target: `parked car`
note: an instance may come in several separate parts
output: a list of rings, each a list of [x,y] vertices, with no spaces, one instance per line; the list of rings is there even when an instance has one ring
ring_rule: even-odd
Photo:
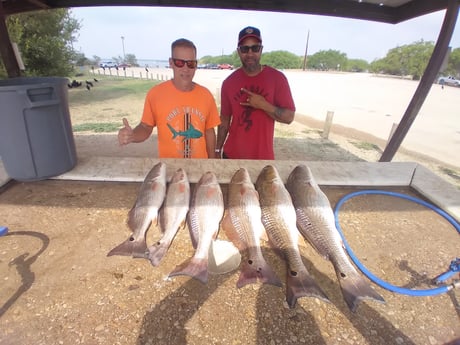
[[[210,63],[208,64],[206,64],[206,69],[219,69],[219,68],[218,64],[214,64]]]
[[[219,64],[218,67],[220,69],[228,69],[232,70],[233,69],[233,65],[226,63],[222,63],[224,64]]]
[[[126,63],[122,63],[117,66],[120,68],[132,67],[131,66],[131,64]]]
[[[118,66],[117,64],[111,61],[105,61],[107,62],[102,62],[98,65],[102,68],[117,68]]]
[[[453,86],[460,87],[460,80],[459,80],[452,76],[448,76],[446,77],[440,77],[438,80],[438,84],[444,85],[448,85]]]

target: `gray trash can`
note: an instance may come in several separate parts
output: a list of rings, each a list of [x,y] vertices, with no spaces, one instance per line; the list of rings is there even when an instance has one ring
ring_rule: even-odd
[[[6,171],[11,178],[21,181],[29,181],[40,180],[61,174],[70,170],[76,165],[77,158],[68,105],[68,79],[57,77],[43,77],[41,78],[16,78],[0,80],[0,155]]]

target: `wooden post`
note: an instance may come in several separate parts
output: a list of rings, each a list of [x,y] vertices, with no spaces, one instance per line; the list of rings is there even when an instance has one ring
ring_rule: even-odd
[[[388,144],[391,140],[391,139],[399,124],[397,123],[393,123],[392,127],[390,131],[389,137],[388,137],[386,145],[388,145]]]
[[[0,53],[7,73],[9,78],[17,77],[21,76],[20,68],[10,39],[6,24],[6,16],[4,12],[3,5],[3,1],[0,1]]]
[[[334,113],[333,111],[328,111],[327,114],[323,132],[321,136],[325,139],[328,139],[329,134],[333,119]]]

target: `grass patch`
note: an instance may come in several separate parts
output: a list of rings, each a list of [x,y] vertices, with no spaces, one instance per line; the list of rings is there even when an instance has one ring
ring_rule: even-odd
[[[320,144],[320,145],[325,147],[332,148],[337,148],[340,146],[336,143],[331,141],[325,141]]]
[[[351,142],[353,141],[349,142],[356,147],[356,148],[368,151],[372,151],[372,150],[376,151],[380,151],[380,149],[378,146],[378,145],[366,142]]]
[[[291,138],[296,137],[296,135],[295,131],[286,130],[278,128],[275,128],[275,137],[284,138]]]
[[[456,180],[460,181],[460,174],[456,171],[448,168],[442,167],[439,169],[445,174]]]
[[[315,133],[320,135],[321,133],[321,131],[313,129],[304,129],[303,128],[302,133],[308,135],[312,133]]]
[[[134,97],[135,99],[144,100],[147,93],[152,87],[161,81],[122,78],[116,79],[110,78],[97,78],[99,82],[95,82],[90,76],[84,80],[78,80],[82,82],[82,86],[75,88],[69,89],[69,104],[74,105],[102,102],[112,99],[117,99],[125,97]],[[87,80],[92,82],[93,86],[89,91],[86,87],[85,80]]]
[[[121,126],[121,124],[119,123],[86,123],[77,125],[72,126],[73,132],[78,132],[89,131],[97,133],[108,133],[117,132]]]

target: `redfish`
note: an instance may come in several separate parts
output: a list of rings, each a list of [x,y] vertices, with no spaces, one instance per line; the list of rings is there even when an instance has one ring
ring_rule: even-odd
[[[263,168],[258,177],[256,183],[256,190],[259,192],[262,215],[262,220],[268,235],[270,241],[277,250],[287,262],[286,295],[286,300],[290,308],[293,308],[300,297],[315,297],[325,301],[329,301],[327,297],[312,277],[303,263],[298,245],[299,238],[300,234],[296,226],[296,213],[290,195],[286,188],[275,167],[268,165]]]
[[[354,267],[346,254],[343,242],[335,225],[335,218],[329,201],[327,197],[315,181],[309,168],[304,165],[298,165],[290,174],[287,181],[287,188],[290,193],[296,212],[297,225],[300,232],[303,236],[317,251],[321,255],[332,262],[339,281],[344,299],[351,311],[355,311],[360,301],[364,299],[371,299],[381,302],[385,301],[370,285]]]
[[[136,200],[134,205],[128,213],[128,217],[127,224],[132,233],[128,239],[110,251],[106,256],[121,255],[132,256],[136,258],[145,258],[147,249],[146,238],[146,232],[152,224],[158,225],[158,212],[164,200],[166,191],[166,165],[160,161],[150,171],[145,178],[141,186]]]
[[[222,191],[215,175],[212,171],[204,173],[194,188],[189,211],[187,218],[187,222],[193,245],[196,249],[193,257],[187,260],[175,268],[169,275],[170,277],[180,275],[188,275],[206,284],[208,280],[208,258],[210,247],[212,242],[217,236],[224,211],[224,204]]]
[[[163,235],[161,239],[153,244],[148,249],[148,257],[153,266],[158,266],[169,248],[177,232],[181,228],[185,228],[186,217],[189,209],[190,197],[190,187],[188,177],[185,171],[180,167],[173,175],[168,185],[165,199],[161,209],[159,219],[160,225]]]
[[[222,228],[230,239],[241,252],[246,252],[245,259],[237,285],[238,288],[251,283],[255,283],[259,280],[264,283],[270,284],[281,287],[281,282],[274,272],[264,259],[260,245],[260,239],[265,231],[261,219],[261,211],[258,194],[250,178],[248,171],[244,168],[240,168],[233,176],[228,188],[228,199],[226,212],[222,222]]]

